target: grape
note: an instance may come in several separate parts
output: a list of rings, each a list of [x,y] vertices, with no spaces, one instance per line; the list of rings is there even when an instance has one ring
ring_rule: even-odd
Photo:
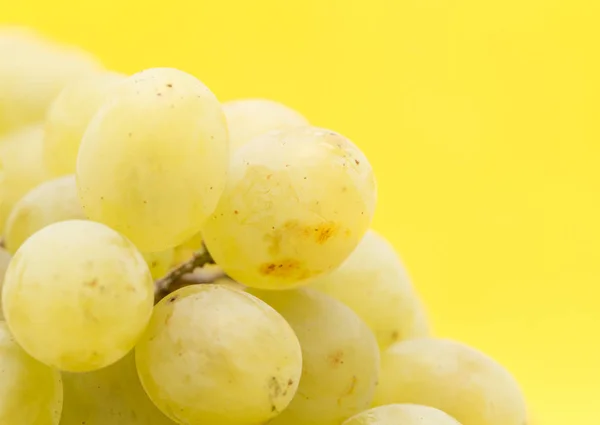
[[[215,212],[206,223],[203,234],[207,247],[215,261],[234,279],[247,286],[265,289],[283,289],[301,285],[311,278],[330,271],[339,266],[355,248],[369,227],[374,210],[376,198],[376,184],[372,169],[365,157],[348,139],[334,132],[310,127],[284,131],[274,131],[255,139],[233,154],[228,183]]]
[[[369,329],[351,309],[335,299],[317,291],[304,288],[287,291],[250,291],[274,308],[288,321],[299,339],[302,350],[303,362],[302,378],[296,395],[287,409],[286,409],[268,425],[338,425],[344,420],[368,408],[372,402],[378,378],[379,352],[375,338]]]
[[[42,155],[42,145],[43,131],[41,127],[36,125],[23,128],[0,139],[0,234],[4,229],[6,220],[15,203],[28,191],[48,178],[48,174],[43,164]]]
[[[39,230],[48,225],[59,221],[85,218],[77,193],[75,177],[71,175],[47,181],[30,190],[15,204],[7,220],[5,228],[5,242],[8,250],[13,254],[20,247],[25,240]]]
[[[58,425],[61,412],[63,400],[63,391],[60,373],[30,357],[16,342],[5,323],[0,320],[0,423],[4,425]]]
[[[189,74],[174,69],[160,68],[141,72],[130,77],[113,90],[90,123],[81,144],[77,161],[77,175],[79,191],[85,212],[89,218],[106,224],[125,235],[142,251],[155,252],[175,247],[198,232],[206,219],[214,210],[226,181],[229,145],[225,118],[218,100],[201,82]]]
[[[0,320],[4,320],[3,310],[2,309],[2,290],[4,279],[5,274],[11,259],[11,255],[4,249],[0,247]]]
[[[174,254],[173,248],[161,251],[149,253],[142,253],[143,256],[147,263],[153,278],[157,279],[165,276],[170,269],[173,264]]]
[[[45,39],[36,32],[18,27],[1,27],[0,32],[0,134],[12,131],[22,126],[32,124],[43,120],[49,105],[66,84],[78,78],[97,71],[102,68],[97,59],[77,48],[56,43]]]
[[[393,343],[402,340],[430,335],[426,312],[410,281],[408,276],[393,247],[381,235],[369,230],[356,249],[339,268],[328,274],[317,278],[312,283],[312,287],[333,296],[353,309],[370,327],[377,339],[381,349],[385,349]]]
[[[272,130],[280,130],[309,125],[307,119],[297,112],[283,104],[271,100],[263,99],[241,99],[223,103],[223,109],[226,116],[230,134],[231,148],[234,150],[239,148],[254,138]]]
[[[31,356],[44,363],[65,371],[80,372],[95,370],[115,362],[131,350],[142,333],[151,316],[154,294],[152,278],[143,257],[128,240],[113,230],[99,223],[82,220],[68,220],[49,225],[28,238],[15,254],[6,273],[3,291],[3,307],[6,320],[17,341]]]
[[[141,386],[136,369],[133,350],[122,359],[112,365],[93,372],[81,373],[63,373],[64,395],[64,405],[60,425],[176,425],[165,416],[150,400]]]
[[[392,404],[374,408],[363,412],[345,421],[342,425],[462,425],[447,414],[437,409],[431,407],[411,404]]]
[[[45,163],[50,172],[55,176],[75,173],[76,163],[80,142],[91,119],[102,104],[110,89],[126,78],[125,75],[111,72],[101,72],[76,80],[65,87],[51,105],[45,123],[44,156]]]
[[[286,408],[296,391],[302,370],[301,349],[292,329],[280,315],[260,300],[242,291],[219,285],[207,284],[183,287],[163,299],[157,306],[144,336],[136,348],[136,362],[142,384],[153,402],[168,416],[179,423],[189,425],[236,425],[263,424]]]
[[[173,265],[175,266],[184,262],[191,258],[194,253],[202,248],[202,235],[200,231],[193,236],[181,244],[174,248],[173,261]]]
[[[383,405],[393,403],[412,403],[426,405],[437,408],[451,415],[463,425],[522,425],[526,423],[526,408],[524,398],[515,380],[504,368],[482,353],[461,343],[442,339],[422,338],[395,343],[382,354],[381,377],[375,399],[375,405]]]

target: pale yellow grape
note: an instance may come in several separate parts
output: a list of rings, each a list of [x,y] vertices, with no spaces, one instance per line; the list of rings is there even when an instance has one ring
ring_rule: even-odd
[[[17,341],[31,355],[44,363],[65,371],[84,372],[107,366],[122,358],[137,342],[150,318],[153,305],[153,281],[144,259],[131,242],[115,231],[99,223],[82,220],[69,220],[52,224],[37,232],[23,243],[12,259],[6,274],[3,290],[3,308],[6,320]]]
[[[97,59],[76,47],[59,44],[44,38],[36,32],[17,27],[1,27],[0,32],[0,134],[43,120],[50,104],[65,85],[78,78],[97,71],[102,68]]]
[[[380,235],[370,229],[358,246],[340,267],[328,274],[317,278],[312,282],[312,287],[328,294],[343,302],[355,311],[370,327],[377,339],[381,349],[385,349],[393,343],[402,340],[419,337],[428,336],[430,332],[426,312],[401,262],[392,245]]]
[[[202,230],[205,242],[212,256],[229,276],[247,286],[265,289],[284,289],[304,284],[309,279],[331,271],[340,265],[356,247],[370,225],[376,203],[376,184],[372,168],[360,150],[341,134],[313,127],[305,127],[286,131],[274,131],[254,139],[234,153],[227,185],[216,210]]]
[[[173,265],[175,266],[182,263],[191,258],[193,254],[201,249],[203,241],[201,232],[199,232],[184,242],[180,244],[174,248]]]
[[[96,371],[84,373],[63,373],[64,395],[64,405],[60,425],[175,425],[175,423],[166,417],[150,400],[142,387],[137,374],[134,355],[133,351],[115,364]]]
[[[232,151],[239,148],[254,138],[272,130],[280,130],[309,125],[308,120],[298,112],[283,104],[272,100],[256,98],[234,100],[223,103],[223,109],[227,119],[230,136]]]
[[[462,343],[443,339],[423,338],[396,343],[382,353],[381,376],[375,399],[375,405],[382,405],[394,403],[410,403],[426,405],[440,409],[457,419],[463,425],[525,425],[527,420],[526,404],[522,393],[517,383],[507,370],[486,355]]]
[[[264,291],[250,290],[250,293],[257,295],[280,313],[292,327],[298,338],[302,348],[303,364],[302,376],[297,393],[288,407],[268,425],[338,425],[344,420],[370,407],[375,391],[380,363],[379,350],[373,334],[360,318],[348,307],[328,295],[306,288],[287,291]]]
[[[26,239],[39,230],[50,224],[60,221],[85,218],[77,192],[76,180],[73,174],[44,182],[27,192],[14,206],[7,220],[5,228],[5,246],[12,254],[19,248]]]
[[[157,252],[143,253],[142,254],[147,263],[150,270],[151,274],[154,279],[158,279],[166,275],[171,268],[173,264],[174,254],[173,248]]]
[[[55,176],[75,173],[77,156],[81,140],[90,121],[104,101],[107,94],[116,84],[124,80],[126,76],[122,74],[111,72],[99,72],[89,76],[75,80],[63,89],[51,105],[45,122],[44,159],[48,169]]]
[[[285,409],[295,394],[302,370],[302,356],[298,340],[288,323],[274,310],[262,301],[244,292],[221,285],[205,284],[184,287],[164,298],[155,308],[153,316],[144,336],[136,348],[136,363],[142,383],[151,400],[168,416],[179,423],[189,425],[257,425],[265,423]]]
[[[31,357],[20,347],[11,334],[4,321],[0,321],[0,423],[4,425],[58,425],[63,402],[63,392],[61,376],[59,372],[39,362]]]
[[[77,175],[79,191],[85,212],[90,219],[104,223],[125,235],[142,251],[153,252],[175,247],[190,238],[200,230],[205,220],[214,210],[226,182],[229,146],[225,118],[218,100],[206,86],[194,77],[176,69],[158,68],[141,72],[128,78],[113,90],[90,123],[81,144],[77,161]]]
[[[461,425],[458,421],[440,410],[431,407],[411,404],[392,404],[374,408],[360,413],[344,422],[343,425]]]
[[[3,248],[0,248],[0,320],[4,320],[4,317],[2,307],[2,289],[4,281],[4,277],[9,264],[11,259],[10,253]]]
[[[43,128],[39,125],[25,127],[7,135],[0,140],[0,233],[3,232],[6,220],[15,203],[31,189],[48,179],[48,173],[43,163],[42,150]]]

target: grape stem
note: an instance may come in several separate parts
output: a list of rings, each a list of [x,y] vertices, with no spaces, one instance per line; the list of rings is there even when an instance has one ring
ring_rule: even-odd
[[[155,302],[159,301],[168,294],[181,287],[201,283],[209,283],[220,277],[222,272],[208,273],[204,275],[193,274],[195,270],[209,264],[216,264],[207,249],[201,249],[193,254],[191,258],[170,271],[167,275],[155,281],[154,291],[155,293]]]

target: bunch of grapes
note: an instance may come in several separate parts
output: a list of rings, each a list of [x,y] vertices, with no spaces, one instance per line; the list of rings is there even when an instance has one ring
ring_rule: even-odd
[[[46,40],[29,31],[6,27],[0,31],[0,228],[3,236],[0,271],[3,280],[0,329],[0,425],[526,425],[525,399],[513,377],[491,358],[461,343],[432,336],[422,304],[391,244],[370,228],[376,202],[376,181],[369,161],[351,141],[338,132],[311,125],[303,115],[275,101],[250,98],[223,103],[196,77],[173,68],[152,68],[129,76],[107,70],[85,53]]]

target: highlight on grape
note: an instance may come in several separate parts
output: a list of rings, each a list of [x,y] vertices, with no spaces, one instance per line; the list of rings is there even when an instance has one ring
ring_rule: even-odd
[[[487,355],[459,342],[433,336],[422,301],[392,244],[371,228],[378,188],[372,166],[356,144],[335,129],[315,127],[304,115],[275,100],[255,98],[223,102],[196,76],[175,68],[153,68],[127,76],[106,68],[89,53],[49,40],[28,29],[0,27],[0,300],[0,425],[445,425],[529,425],[525,398],[511,373]]]

